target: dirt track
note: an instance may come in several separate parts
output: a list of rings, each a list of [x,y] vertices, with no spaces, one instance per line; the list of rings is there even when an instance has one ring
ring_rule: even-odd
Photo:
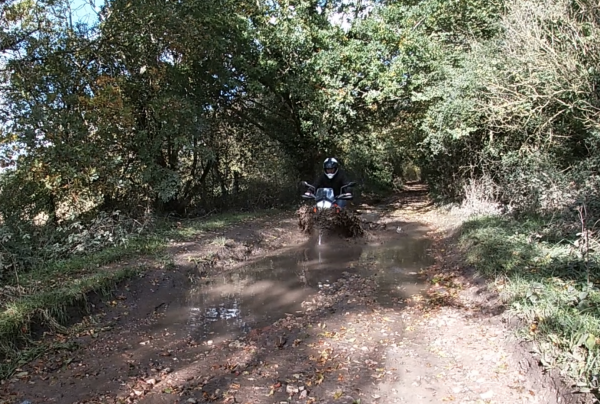
[[[22,367],[14,378],[1,384],[6,403],[193,403],[197,402],[278,403],[289,402],[314,403],[566,403],[591,402],[590,397],[571,395],[555,376],[543,374],[525,348],[510,338],[499,301],[486,290],[484,283],[467,275],[453,249],[451,233],[460,220],[432,211],[423,188],[414,187],[375,206],[362,206],[367,236],[355,240],[329,239],[325,249],[316,249],[313,240],[299,233],[294,215],[278,215],[230,228],[224,233],[213,233],[170,247],[174,267],[157,266],[122,286],[112,299],[94,301],[93,312],[72,336],[53,335],[48,339],[76,342],[77,349],[57,351]]]

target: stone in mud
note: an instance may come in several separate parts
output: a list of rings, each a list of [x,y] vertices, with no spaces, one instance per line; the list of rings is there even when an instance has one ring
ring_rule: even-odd
[[[343,396],[335,400],[336,404],[353,404],[359,402],[359,401],[351,396]]]
[[[235,348],[238,349],[242,348],[246,346],[247,345],[242,342],[237,340],[234,341],[229,344],[230,349],[231,348]]]
[[[173,394],[161,393],[153,394],[147,395],[137,402],[140,404],[170,404],[177,403],[179,398],[177,395]]]

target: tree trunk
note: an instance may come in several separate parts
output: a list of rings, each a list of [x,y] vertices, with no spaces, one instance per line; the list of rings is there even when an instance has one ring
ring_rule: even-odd
[[[186,186],[186,191],[182,193],[177,197],[170,200],[162,205],[162,210],[168,212],[174,212],[180,215],[184,215],[187,211],[191,203],[193,198],[200,190],[213,166],[212,160],[209,160],[206,165],[205,165],[201,176],[198,180],[193,187]]]

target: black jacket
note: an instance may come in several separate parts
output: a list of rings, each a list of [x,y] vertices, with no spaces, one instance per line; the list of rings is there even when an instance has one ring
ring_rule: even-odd
[[[340,193],[340,188],[350,182],[344,171],[339,168],[337,173],[333,179],[329,179],[325,174],[326,173],[321,173],[314,181],[312,185],[317,189],[320,188],[332,188],[334,191],[334,195],[338,196],[341,192]],[[351,187],[347,187],[343,190],[346,192],[351,192]]]

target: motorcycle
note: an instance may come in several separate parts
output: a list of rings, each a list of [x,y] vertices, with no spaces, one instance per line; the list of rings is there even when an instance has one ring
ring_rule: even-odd
[[[356,184],[354,181],[340,187],[340,194],[336,196],[332,188],[317,188],[303,180],[302,184],[313,191],[310,193],[306,193],[302,195],[303,199],[315,199],[315,204],[313,208],[313,217],[314,223],[317,227],[318,231],[318,244],[321,245],[324,231],[331,226],[331,214],[339,214],[344,207],[345,204],[338,203],[341,201],[345,201],[353,199],[353,195],[343,190]]]

